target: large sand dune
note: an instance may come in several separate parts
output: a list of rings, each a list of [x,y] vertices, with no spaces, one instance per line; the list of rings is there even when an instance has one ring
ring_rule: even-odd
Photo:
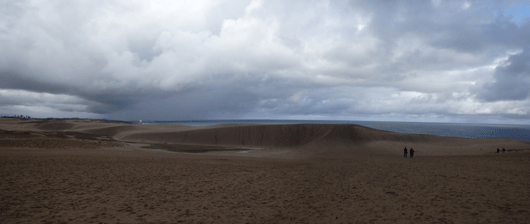
[[[224,146],[229,148],[254,149],[250,154],[232,154],[240,156],[266,156],[277,157],[276,152],[290,158],[314,156],[320,157],[349,156],[367,156],[371,154],[386,155],[398,155],[402,153],[403,147],[415,148],[418,156],[449,155],[469,155],[493,153],[497,148],[520,149],[530,148],[530,143],[518,140],[501,138],[481,139],[469,139],[419,134],[404,134],[378,130],[358,125],[342,124],[300,124],[278,125],[228,124],[196,127],[183,125],[163,124],[137,124],[117,122],[85,120],[54,119],[46,120],[30,120],[8,119],[3,118],[2,125],[8,129],[19,130],[29,130],[37,132],[76,132],[108,137],[114,140],[150,144],[169,144],[215,146]],[[273,148],[282,149],[283,151],[269,151],[265,154],[256,149],[270,149]],[[285,150],[291,152],[286,155]]]
[[[126,140],[135,140],[139,139],[158,142],[179,143],[212,144],[237,145],[264,146],[290,147],[301,146],[312,142],[321,140],[347,142],[352,143],[363,143],[376,140],[381,140],[402,141],[406,140],[415,141],[428,141],[428,137],[420,135],[402,135],[394,133],[376,130],[356,125],[342,125],[293,124],[289,125],[261,125],[243,126],[212,128],[196,130],[173,132],[149,133],[145,133],[130,135],[122,138]],[[434,136],[428,136],[434,139]]]
[[[230,124],[200,127],[165,124],[147,125],[105,121],[60,119],[40,120],[11,119],[1,118],[0,126],[0,223],[273,223],[530,223],[530,200],[529,179],[530,143],[511,139],[468,139],[386,132],[355,125],[274,125]],[[414,159],[403,159],[401,149],[414,147],[417,153]],[[508,148],[506,153],[495,154],[495,148]]]
[[[145,132],[125,135],[120,140],[148,142],[153,143],[176,144],[183,143],[192,144],[223,145],[245,147],[259,147],[268,148],[272,147],[287,148],[295,148],[303,154],[304,150],[315,153],[319,156],[333,156],[337,154],[343,156],[349,152],[353,155],[376,153],[393,155],[402,153],[403,147],[416,147],[416,151],[423,155],[443,155],[472,154],[492,152],[497,148],[530,148],[530,144],[523,141],[499,138],[493,139],[469,139],[418,134],[404,134],[378,130],[356,125],[314,124],[293,124],[289,125],[257,125],[207,128],[190,130]]]

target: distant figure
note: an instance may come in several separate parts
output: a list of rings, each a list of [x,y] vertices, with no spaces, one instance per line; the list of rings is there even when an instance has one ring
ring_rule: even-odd
[[[502,150],[503,153],[507,151],[506,150],[504,147]]]
[[[500,151],[499,147],[498,149],[497,147],[497,152],[495,153],[499,153]]]
[[[408,151],[406,147],[404,149],[404,158],[407,158]]]
[[[415,152],[412,147],[410,150],[410,158],[413,158],[414,152]]]

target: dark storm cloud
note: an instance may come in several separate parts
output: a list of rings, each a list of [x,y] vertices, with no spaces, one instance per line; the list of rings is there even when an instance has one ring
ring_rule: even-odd
[[[495,70],[494,81],[491,83],[485,83],[480,93],[479,97],[487,101],[514,100],[527,100],[530,92],[530,48],[527,47],[519,54],[512,55],[505,61],[503,65],[498,66]]]
[[[178,93],[165,97],[161,96],[157,97],[147,97],[138,101],[132,106],[114,114],[110,113],[111,116],[121,119],[135,119],[139,111],[143,119],[160,120],[161,117],[167,120],[198,119],[207,119],[212,117],[223,118],[240,116],[254,109],[252,106],[257,102],[258,96],[250,91],[241,86],[228,86],[210,85],[192,89]],[[133,113],[132,117],[129,113]]]
[[[51,82],[47,82],[44,80],[36,80],[31,78],[27,78],[15,71],[4,70],[4,71],[0,70],[0,89],[14,89],[29,90],[37,92],[54,93],[65,93],[74,92],[69,85],[62,85],[57,83]]]

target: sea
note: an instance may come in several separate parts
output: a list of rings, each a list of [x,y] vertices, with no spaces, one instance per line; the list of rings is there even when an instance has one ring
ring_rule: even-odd
[[[530,125],[496,124],[480,124],[458,123],[438,123],[416,122],[399,122],[377,121],[356,121],[334,120],[188,120],[184,121],[154,121],[142,122],[147,124],[152,123],[167,123],[194,126],[203,126],[224,124],[231,123],[273,124],[356,124],[376,129],[400,133],[424,134],[475,139],[482,138],[508,138],[526,141],[530,142]]]

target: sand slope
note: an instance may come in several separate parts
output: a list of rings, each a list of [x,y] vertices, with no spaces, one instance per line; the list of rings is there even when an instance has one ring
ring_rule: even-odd
[[[8,130],[20,130],[52,132],[69,132],[85,133],[100,136],[106,136],[110,139],[121,141],[163,144],[180,144],[213,145],[254,149],[259,148],[265,149],[278,148],[289,150],[302,156],[314,155],[318,157],[323,156],[367,156],[371,154],[386,155],[401,155],[403,147],[415,148],[418,156],[447,155],[467,155],[493,153],[497,148],[518,149],[530,149],[530,142],[501,138],[487,139],[468,139],[417,134],[403,134],[373,129],[357,125],[339,124],[302,124],[280,125],[230,124],[196,127],[182,125],[164,124],[143,125],[118,122],[61,119],[57,120],[33,120],[9,119],[3,118],[0,124]]]
[[[530,143],[518,140],[497,138],[493,139],[468,139],[418,134],[405,134],[395,133],[373,129],[357,125],[340,125],[295,124],[291,125],[259,125],[207,128],[192,130],[186,130],[166,132],[147,132],[125,135],[121,140],[158,143],[183,143],[217,145],[244,146],[296,148],[303,149],[307,152],[317,153],[319,156],[336,154],[340,156],[350,153],[358,155],[361,148],[366,156],[372,153],[397,155],[402,153],[403,147],[415,147],[419,155],[446,155],[469,154],[491,153],[497,148],[530,148]]]
[[[144,133],[125,136],[123,140],[144,140],[156,142],[181,143],[191,143],[237,145],[268,146],[282,146],[287,147],[300,146],[311,142],[320,140],[345,142],[359,144],[378,140],[415,142],[438,141],[442,138],[435,136],[408,134],[401,134],[377,130],[357,125],[339,125],[317,124],[292,124],[290,125],[259,125],[213,128],[174,132]]]
[[[528,187],[530,176],[528,170],[529,153],[508,153],[500,155],[438,157],[432,156],[406,160],[398,157],[384,157],[338,159],[282,160],[205,156],[190,156],[174,153],[135,153],[126,150],[58,151],[27,149],[0,149],[0,220],[5,223],[239,223],[530,223],[530,194]]]
[[[353,125],[258,125],[236,124],[202,127],[163,124],[147,125],[85,120],[40,120],[0,119],[0,223],[530,223],[530,151],[529,143],[508,139],[465,139],[391,133]],[[417,154],[414,159],[404,159],[401,154],[404,146],[416,148]],[[177,153],[162,149],[176,149],[185,148],[184,152],[203,152],[211,148],[218,151],[203,153]],[[226,145],[249,149],[244,151],[222,151]],[[509,152],[497,154],[493,152],[498,147],[505,147]],[[148,140],[161,148],[143,148]]]

